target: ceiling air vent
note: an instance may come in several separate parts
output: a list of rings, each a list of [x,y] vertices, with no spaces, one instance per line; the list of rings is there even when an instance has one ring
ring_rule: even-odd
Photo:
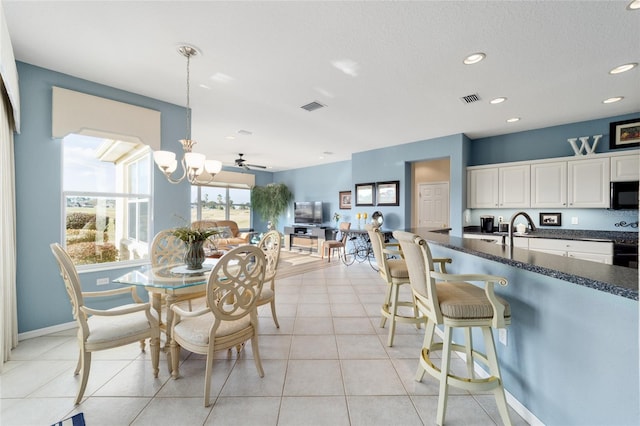
[[[314,101],[312,102],[302,106],[301,108],[306,110],[310,112],[324,107],[326,106],[316,101]]]
[[[475,94],[467,95],[460,98],[464,103],[468,104],[480,101],[480,98],[478,94],[477,93]]]

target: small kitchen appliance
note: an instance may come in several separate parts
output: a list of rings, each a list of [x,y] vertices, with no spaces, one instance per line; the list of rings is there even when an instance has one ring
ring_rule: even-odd
[[[481,232],[484,233],[493,233],[494,231],[494,216],[483,215],[485,216],[480,216],[480,222]]]

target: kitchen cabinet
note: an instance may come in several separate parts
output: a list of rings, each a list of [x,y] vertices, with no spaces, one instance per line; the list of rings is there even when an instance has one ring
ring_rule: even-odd
[[[640,154],[636,154],[615,156],[612,156],[610,160],[611,174],[610,180],[613,182],[618,181],[636,181],[640,180]]]
[[[640,180],[640,150],[634,150],[627,153],[599,154],[509,163],[481,166],[472,166],[467,168],[467,208],[503,208],[610,208],[610,181],[629,181]]]
[[[530,165],[521,165],[498,168],[499,176],[499,208],[517,208],[530,207]]]
[[[486,242],[494,243],[498,244],[502,244],[502,236],[493,234],[463,234],[463,238],[475,239],[479,239]],[[529,238],[525,237],[518,237],[514,236],[514,247],[521,248],[528,248],[528,242]],[[509,246],[509,241],[508,237],[505,237],[505,244]]]
[[[580,259],[608,264],[613,264],[613,243],[601,241],[586,241],[538,238],[531,238],[529,241],[529,250],[537,251]]]
[[[568,189],[567,193],[568,201],[568,207],[573,208],[610,208],[609,188],[610,178],[610,158],[594,158],[592,159],[568,161],[567,168],[567,173]]]
[[[471,208],[494,208],[498,207],[498,180],[499,182],[498,168],[484,168],[480,169],[474,169],[468,170],[468,206]]]
[[[560,161],[562,162],[536,163],[531,165],[531,207],[536,208],[561,207],[567,208],[567,161]]]
[[[469,208],[521,208],[530,206],[530,167],[527,163],[526,165],[519,165],[500,167],[494,167],[471,169],[468,170],[468,190],[469,192],[468,203]]]

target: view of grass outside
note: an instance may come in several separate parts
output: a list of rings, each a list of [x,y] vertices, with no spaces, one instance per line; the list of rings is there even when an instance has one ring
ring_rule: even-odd
[[[251,219],[250,190],[233,188],[202,186],[192,186],[191,209],[191,222],[199,220],[198,210],[200,210],[200,220],[230,220],[235,221],[240,229],[247,229],[251,228]]]
[[[65,137],[63,141],[63,190],[62,199],[64,210],[62,226],[64,230],[64,247],[76,265],[85,265],[135,260],[148,257],[150,224],[149,211],[151,204],[151,152],[148,147],[120,141],[72,134]]]
[[[65,243],[66,249],[76,265],[112,262],[118,260],[118,251],[115,245],[115,210],[113,206],[116,200],[101,200],[82,197],[84,201],[83,207],[66,207],[66,222]],[[67,205],[76,203],[77,197],[67,197]],[[100,208],[100,204],[110,205],[112,207]]]

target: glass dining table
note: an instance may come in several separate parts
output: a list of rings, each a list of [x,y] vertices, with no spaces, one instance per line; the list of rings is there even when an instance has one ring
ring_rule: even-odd
[[[181,300],[181,296],[192,295],[199,293],[205,294],[206,286],[211,270],[219,259],[207,258],[201,270],[188,270],[184,264],[165,265],[157,266],[147,265],[129,272],[112,281],[124,285],[134,285],[144,288],[149,294],[152,308],[157,312],[160,323],[160,327],[165,333],[167,338],[166,344],[170,343],[171,333],[170,329],[173,318],[173,313],[171,305]],[[162,295],[166,295],[166,324],[162,319]]]

